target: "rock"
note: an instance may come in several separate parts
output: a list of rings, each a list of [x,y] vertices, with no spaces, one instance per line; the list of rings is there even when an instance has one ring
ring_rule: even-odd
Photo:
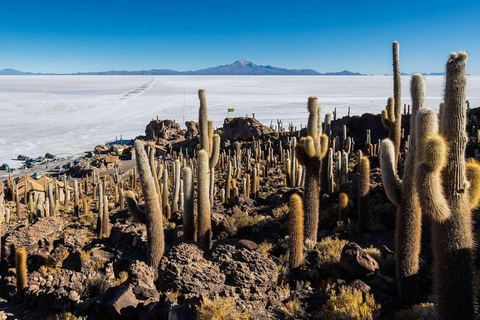
[[[10,233],[5,234],[2,244],[3,246],[2,251],[6,264],[4,265],[15,265],[15,249],[17,248],[24,247],[28,249],[29,262],[29,266],[39,266],[44,264],[44,259],[54,250],[54,242],[60,233],[61,235],[64,228],[63,218],[54,215],[54,217],[42,218],[31,224],[17,228]]]
[[[254,250],[258,249],[259,245],[255,242],[250,240],[244,239],[242,239],[237,242],[237,247],[241,248],[245,248],[250,250]]]
[[[371,289],[371,287],[362,281],[358,279],[357,279],[353,281],[349,284],[349,286],[359,290],[365,293],[368,293]]]
[[[242,117],[237,118],[226,118],[223,127],[223,139],[227,140],[236,141],[249,141],[253,139],[253,138],[257,139],[263,136],[274,132],[274,130],[264,125],[257,120],[252,118]]]
[[[81,256],[80,252],[71,252],[67,257],[62,263],[62,268],[75,271],[80,272],[82,267],[82,263]]]
[[[94,153],[98,155],[99,154],[108,154],[110,151],[110,146],[104,145],[105,144],[101,145],[97,145],[94,149]]]
[[[142,300],[152,299],[158,300],[158,292],[155,286],[154,281],[154,272],[153,268],[149,266],[145,263],[141,261],[136,260],[130,265],[129,272],[128,284],[133,288],[133,293],[138,297],[140,296]]]
[[[194,320],[194,318],[192,312],[187,306],[183,305],[178,305],[171,308],[171,309],[168,315],[168,320]]]
[[[189,140],[191,140],[197,136],[198,134],[198,126],[196,122],[194,121],[186,121],[185,124],[187,129],[185,134],[185,138]]]
[[[380,249],[381,253],[384,258],[386,258],[390,255],[394,256],[394,251],[390,250],[387,246],[383,245],[382,245]]]
[[[248,241],[239,244],[234,240],[226,240],[224,244],[217,242],[210,252],[205,254],[195,243],[183,242],[173,248],[162,258],[159,269],[159,283],[161,291],[179,291],[186,304],[191,303],[195,304],[205,296],[214,299],[216,295],[230,297],[243,309],[249,312],[257,314],[264,311],[268,302],[268,292],[273,289],[278,276],[278,269],[274,262],[255,251],[248,249],[245,244],[252,245]]]
[[[154,140],[163,139],[168,140],[173,139],[178,137],[182,131],[179,124],[171,120],[160,120],[152,120],[146,127],[145,132],[147,140]]]
[[[340,261],[342,266],[350,275],[355,276],[368,276],[373,274],[377,271],[379,267],[378,263],[357,244],[353,242],[349,242],[351,243],[346,244],[342,250]]]
[[[219,267],[203,257],[203,252],[196,244],[184,242],[172,248],[162,259],[159,268],[159,284],[162,291],[174,290],[184,293],[188,296],[199,296],[203,294],[214,294],[222,290],[225,280],[225,275],[221,272]]]
[[[128,280],[118,286],[110,288],[95,298],[96,309],[99,313],[113,317],[115,319],[138,319],[139,315],[147,301],[158,301],[158,293],[154,284],[154,272],[152,268],[141,261],[134,261],[129,268],[129,276]]]
[[[226,283],[243,288],[256,291],[265,291],[273,286],[277,278],[277,265],[271,260],[264,257],[259,253],[240,246],[236,247],[229,244],[219,244],[213,249],[211,255],[212,259],[219,264],[222,272],[226,277]]]
[[[136,319],[138,312],[136,308],[139,302],[135,295],[131,286],[125,285],[114,287],[108,289],[97,297],[95,301],[97,304],[97,310],[99,313],[113,317],[113,319]]]

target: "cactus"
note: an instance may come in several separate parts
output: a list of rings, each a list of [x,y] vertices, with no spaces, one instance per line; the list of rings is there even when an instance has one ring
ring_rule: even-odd
[[[322,143],[318,136],[318,101],[316,97],[309,97],[308,104],[309,117],[307,131],[308,136],[301,139],[295,148],[295,154],[298,161],[301,165],[305,166],[305,186],[304,191],[305,217],[304,221],[305,225],[305,234],[306,238],[316,242],[317,238],[319,215],[320,170],[322,159],[327,151],[326,148],[322,151],[321,146],[326,146],[325,140],[329,141],[327,135],[322,135]],[[294,176],[292,171],[292,177]]]
[[[400,183],[396,174],[396,158],[397,152],[392,141],[388,138],[382,142],[381,157],[382,178],[386,193],[392,203],[397,206],[396,238],[396,263],[397,281],[401,298],[407,303],[414,303],[418,298],[418,281],[419,259],[421,240],[421,211],[417,189],[414,179],[417,162],[417,130],[423,130],[423,127],[417,127],[416,123],[417,113],[424,115],[424,106],[425,84],[423,78],[420,74],[412,75],[411,84],[412,110],[410,129],[410,140],[409,151],[406,155],[404,170],[403,179]],[[424,141],[420,141],[419,143],[420,147]]]
[[[109,202],[108,203],[108,198],[105,194],[103,202],[104,205],[102,222],[101,233],[101,238],[109,238],[110,233],[109,222],[109,210],[108,206]]]
[[[211,220],[210,211],[209,188],[209,166],[208,151],[203,149],[198,151],[197,156],[197,178],[198,182],[197,217],[197,241],[203,248],[208,249],[210,248],[211,236]]]
[[[393,68],[394,86],[394,97],[388,99],[387,108],[382,111],[382,122],[385,127],[389,130],[389,139],[394,143],[395,149],[395,166],[399,159],[400,155],[401,133],[401,119],[402,115],[401,108],[401,80],[399,60],[399,44],[396,40],[392,45]]]
[[[180,191],[180,174],[181,164],[179,159],[176,159],[174,163],[174,192],[172,204],[172,211],[174,212],[178,211],[178,207]]]
[[[184,236],[185,240],[195,241],[196,236],[196,229],[194,211],[194,193],[193,176],[192,171],[190,167],[186,167],[183,169],[184,193],[184,203],[183,224],[183,228]]]
[[[475,163],[465,166],[465,152],[467,140],[465,131],[467,107],[466,100],[466,62],[468,55],[464,52],[451,54],[446,67],[446,83],[444,104],[441,111],[440,128],[439,135],[433,134],[425,139],[425,144],[421,151],[423,155],[421,163],[418,167],[416,177],[422,211],[432,219],[432,241],[434,257],[435,273],[434,284],[436,295],[436,315],[438,320],[453,319],[475,319],[474,279],[472,255],[473,248],[471,212],[471,208],[477,206],[478,197],[476,196],[479,180],[467,181],[467,176],[475,177],[479,169]],[[474,170],[468,168],[473,165]]]
[[[290,268],[295,268],[299,267],[303,260],[303,256],[304,236],[303,232],[304,226],[304,221],[303,203],[301,197],[297,194],[291,194],[289,202],[289,220],[290,246],[290,251],[289,260]]]
[[[135,199],[135,194],[131,191],[127,191],[126,196],[127,204],[129,211],[138,222],[146,224],[147,234],[147,248],[148,252],[147,256],[149,265],[152,266],[155,272],[155,279],[158,275],[158,266],[161,258],[164,252],[164,241],[163,220],[162,213],[158,195],[156,189],[154,180],[146,153],[142,142],[136,139],[135,146],[136,162],[140,179],[143,195],[145,202],[145,211],[140,210]]]
[[[16,278],[17,290],[17,296],[20,296],[23,292],[27,285],[27,252],[25,248],[21,247],[16,250],[15,257]]]
[[[359,232],[365,232],[368,230],[369,218],[369,203],[370,181],[370,162],[368,157],[362,155],[360,150],[359,152],[358,161],[358,166],[357,170],[358,174],[357,189],[358,193],[357,197],[358,205],[358,220],[357,224]]]
[[[348,224],[349,221],[348,216],[348,205],[349,199],[347,194],[343,192],[342,191],[339,195],[339,202],[338,206],[339,212],[339,221],[343,222],[343,226],[346,228]]]

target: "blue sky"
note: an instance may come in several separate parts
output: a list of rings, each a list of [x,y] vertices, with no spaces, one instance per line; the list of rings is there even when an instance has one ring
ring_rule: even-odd
[[[480,1],[467,0],[461,1],[375,1],[341,0],[335,1],[273,0],[257,1],[171,0],[167,1],[133,0],[70,0],[66,1],[32,0],[0,0],[0,70],[7,67],[31,72],[71,72],[165,68],[177,70],[190,70],[231,63],[238,59],[245,59],[256,63],[291,68],[311,68],[321,72],[347,70],[377,74],[391,73],[391,41],[399,40],[401,48],[401,67],[403,72],[442,72],[450,51],[467,50],[470,55],[467,71],[472,74],[480,74]]]

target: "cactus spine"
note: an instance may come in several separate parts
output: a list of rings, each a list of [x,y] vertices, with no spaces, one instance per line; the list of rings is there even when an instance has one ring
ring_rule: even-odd
[[[136,162],[140,179],[143,194],[145,202],[145,212],[139,209],[133,192],[129,190],[126,194],[127,205],[129,210],[132,215],[138,222],[146,224],[147,234],[148,262],[153,268],[155,272],[155,279],[158,275],[158,266],[161,258],[164,252],[164,244],[163,217],[158,195],[156,189],[154,180],[146,153],[142,142],[136,139],[135,144]]]
[[[384,184],[385,190],[391,202],[397,206],[396,238],[396,263],[397,281],[401,298],[408,304],[416,302],[418,298],[418,280],[419,258],[421,243],[421,211],[418,194],[414,179],[417,162],[416,114],[424,108],[425,84],[423,78],[420,74],[415,74],[411,80],[412,113],[410,127],[410,140],[409,151],[406,155],[404,170],[403,179],[399,184],[396,174],[396,150],[392,141],[388,139],[383,141],[381,151],[381,157],[382,177]]]
[[[290,255],[289,260],[291,269],[299,267],[303,260],[303,251],[304,235],[303,231],[304,227],[304,221],[303,203],[301,197],[297,194],[292,194],[289,201],[289,219],[290,241]]]
[[[17,292],[17,296],[20,296],[23,292],[27,285],[27,252],[25,248],[21,247],[16,250],[15,258],[16,276]]]
[[[465,162],[465,151],[467,140],[465,131],[467,106],[466,101],[466,62],[468,55],[464,52],[451,54],[446,67],[446,83],[444,104],[440,121],[440,135],[434,135],[427,138],[423,152],[423,161],[417,169],[417,183],[423,212],[432,218],[432,240],[435,266],[436,315],[438,320],[453,319],[475,319],[474,278],[472,260],[473,242],[471,214],[471,210],[476,204],[468,201],[476,201],[476,197],[469,198],[469,192],[478,188],[478,180],[468,181]],[[431,178],[436,175],[442,177],[436,181]],[[442,205],[428,206],[433,203]]]

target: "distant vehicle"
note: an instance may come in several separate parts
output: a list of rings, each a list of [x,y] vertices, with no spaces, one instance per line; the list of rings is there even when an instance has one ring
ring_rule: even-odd
[[[36,180],[37,180],[42,177],[42,174],[38,172],[36,172],[30,176],[32,177],[32,178]]]
[[[24,161],[28,159],[28,157],[22,154],[20,154],[17,156],[17,160],[19,160]]]
[[[62,167],[60,165],[56,166],[53,170],[52,168],[51,172],[58,172],[58,173],[62,171]]]
[[[86,153],[85,157],[89,158],[93,157],[93,153],[90,151],[86,152],[84,153]]]
[[[0,170],[9,171],[10,169],[10,168],[8,164],[9,163],[4,163],[1,167],[0,165]]]
[[[34,167],[35,163],[35,160],[33,159],[28,159],[25,163],[25,166],[26,164],[27,168],[31,168]]]
[[[54,155],[50,153],[46,153],[45,156],[45,158],[50,159],[55,159],[55,155]]]

